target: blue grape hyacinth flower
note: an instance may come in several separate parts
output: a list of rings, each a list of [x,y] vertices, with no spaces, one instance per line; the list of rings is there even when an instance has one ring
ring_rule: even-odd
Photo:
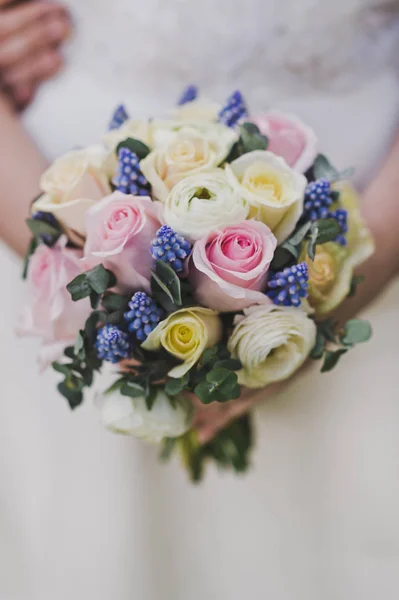
[[[151,254],[155,260],[162,260],[171,266],[178,275],[184,272],[184,263],[191,253],[192,247],[189,241],[179,235],[170,227],[164,224],[157,232],[156,238],[152,241]]]
[[[117,129],[123,125],[129,118],[129,116],[124,105],[120,104],[115,110],[112,116],[111,120],[109,124],[109,130],[113,130]]]
[[[128,334],[116,326],[108,324],[98,331],[96,341],[97,356],[101,359],[115,364],[116,363],[123,359],[129,358],[130,354],[130,343]]]
[[[118,166],[116,175],[113,179],[113,183],[118,190],[125,194],[131,194],[137,196],[149,196],[150,188],[148,181],[142,173],[140,167],[140,161],[137,155],[126,147],[121,147],[118,153]]]
[[[292,306],[297,307],[301,305],[301,300],[307,296],[308,290],[308,280],[309,276],[307,263],[303,262],[291,267],[287,267],[282,271],[275,273],[269,278],[267,296],[272,300],[274,304],[282,306]]]
[[[233,127],[242,119],[248,116],[248,111],[243,97],[240,91],[234,91],[228,98],[225,103],[220,110],[218,115],[218,119],[219,123],[223,124],[229,127]]]
[[[136,292],[131,299],[128,305],[129,309],[124,315],[124,318],[128,326],[128,330],[135,335],[138,341],[144,342],[148,336],[156,327],[161,320],[164,312],[159,308],[154,300],[144,292]]]
[[[179,105],[177,106],[182,106],[193,101],[197,99],[198,95],[198,90],[197,86],[193,85],[190,85],[185,88],[180,97],[177,103]]]

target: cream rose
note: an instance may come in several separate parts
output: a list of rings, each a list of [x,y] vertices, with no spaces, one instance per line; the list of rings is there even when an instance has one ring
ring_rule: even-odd
[[[250,207],[238,192],[233,189],[226,177],[225,172],[221,169],[216,169],[209,172],[188,177],[177,184],[167,197],[164,206],[164,220],[178,233],[192,240],[196,240],[214,231],[229,225],[242,223],[248,216]]]
[[[231,129],[220,124],[214,123],[191,123],[177,122],[168,124],[156,124],[156,134],[154,138],[155,149],[140,164],[141,170],[152,186],[153,193],[160,201],[165,201],[170,191],[183,178],[216,168],[224,161],[237,138],[237,134]]]
[[[217,120],[221,105],[215,102],[202,98],[197,99],[186,103],[176,109],[175,114],[176,118],[185,121],[194,122],[192,121],[211,122],[216,122]]]
[[[136,120],[127,120],[118,128],[107,132],[102,138],[108,149],[114,152],[119,143],[129,138],[138,139],[148,146],[152,147],[153,142],[152,138],[153,130],[153,122],[149,120],[144,121]]]
[[[304,194],[307,183],[306,178],[301,174],[294,172],[283,159],[267,151],[253,151],[242,156],[225,167],[228,180],[237,192],[243,196],[251,207],[250,217],[263,222],[272,230],[279,243],[285,240],[294,229],[303,211]]]
[[[109,394],[103,394],[96,397],[95,403],[99,411],[101,422],[105,428],[111,432],[134,436],[143,440],[154,443],[159,443],[165,438],[172,438],[181,436],[190,428],[193,410],[189,401],[181,396],[173,397],[173,404],[164,391],[160,389],[157,394],[152,407],[149,411],[144,397],[132,398],[115,393]]]
[[[262,388],[274,382],[281,381],[291,376],[304,362],[310,353],[315,343],[316,337],[316,324],[300,309],[274,306],[270,305],[259,305],[244,310],[244,316],[236,316],[235,327],[228,343],[228,347],[233,356],[240,360],[243,367],[238,373],[238,380],[240,384],[250,388]]]
[[[111,191],[105,171],[105,166],[107,158],[107,151],[101,146],[93,146],[85,149],[73,151],[58,159],[51,166],[41,177],[40,186],[44,194],[32,205],[32,212],[43,211],[53,214],[63,226],[76,232],[81,236],[85,235],[84,219],[87,210],[103,197],[108,195]]]
[[[218,313],[209,309],[197,307],[185,308],[175,312],[162,322],[151,332],[142,346],[145,350],[152,351],[163,348],[183,363],[173,368],[168,374],[171,377],[177,378],[181,377],[191,369],[200,358],[204,350],[213,346],[221,340],[222,328]]]

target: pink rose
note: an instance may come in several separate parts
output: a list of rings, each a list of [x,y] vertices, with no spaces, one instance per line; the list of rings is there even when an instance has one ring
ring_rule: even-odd
[[[65,248],[67,240],[64,236],[56,245],[51,248],[43,244],[38,247],[30,259],[27,277],[29,303],[23,311],[16,332],[22,335],[38,336],[44,342],[38,359],[43,368],[62,355],[63,349],[75,341],[78,331],[84,327],[85,322],[91,311],[89,299],[84,299],[74,303],[66,288],[67,284],[82,272],[81,265],[81,253]]]
[[[307,171],[313,163],[317,155],[317,139],[313,131],[296,117],[290,114],[285,114],[277,111],[273,111],[254,118],[253,121],[259,128],[262,134],[266,135],[269,140],[268,150],[285,159],[288,165],[298,172],[303,173]]]
[[[254,220],[250,220],[237,225],[228,226],[221,230],[214,232],[194,243],[192,258],[194,267],[190,267],[190,279],[194,287],[196,299],[204,306],[223,312],[238,311],[255,304],[270,302],[266,295],[262,293],[267,280],[267,274],[277,243],[275,236],[265,224]]]
[[[153,261],[150,250],[152,241],[161,225],[159,218],[160,212],[160,205],[147,197],[136,197],[115,192],[97,203],[86,213],[86,228],[87,236],[84,251],[84,261],[87,269],[91,268],[100,263],[113,272],[117,278],[118,288],[127,292],[141,289],[149,291],[150,285],[151,269],[153,265]]]

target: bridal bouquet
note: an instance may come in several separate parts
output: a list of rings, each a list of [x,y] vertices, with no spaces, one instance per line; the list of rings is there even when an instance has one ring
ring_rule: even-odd
[[[203,461],[211,456],[220,466],[245,470],[252,441],[249,417],[240,418],[208,444],[200,446],[192,429],[193,397],[204,404],[236,401],[244,388],[261,388],[292,376],[309,357],[322,360],[322,371],[330,371],[345,352],[371,336],[369,323],[355,319],[338,329],[330,314],[354,291],[359,279],[353,275],[355,268],[373,252],[373,242],[361,218],[354,189],[345,181],[350,172],[339,173],[317,149],[316,135],[294,116],[272,111],[256,117],[250,116],[240,92],[233,93],[222,106],[197,98],[197,89],[189,86],[170,119],[131,120],[123,106],[116,110],[108,131],[98,144],[70,152],[55,161],[41,178],[42,195],[33,202],[28,224],[33,235],[25,267],[29,297],[19,328],[22,333],[38,335],[42,341],[39,359],[43,368],[50,365],[64,377],[57,387],[73,409],[82,403],[84,390],[93,384],[95,374],[111,364],[115,381],[95,397],[103,425],[112,431],[162,443],[164,457],[175,448],[181,451],[194,479],[201,477]]]

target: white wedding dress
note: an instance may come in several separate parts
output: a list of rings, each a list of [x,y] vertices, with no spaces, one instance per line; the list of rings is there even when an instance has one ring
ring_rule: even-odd
[[[332,375],[320,375],[317,370],[293,381],[285,393],[266,402],[256,411],[257,443],[251,472],[242,478],[210,470],[201,488],[189,484],[180,465],[159,466],[154,448],[103,431],[90,401],[73,414],[55,390],[56,376],[50,373],[41,378],[35,368],[35,342],[14,340],[13,322],[24,297],[19,277],[19,264],[5,249],[1,251],[0,344],[0,600],[214,600],[241,600],[246,597],[282,600],[396,600],[399,596],[399,509],[398,284],[394,284],[367,313],[376,331],[372,342],[352,352]],[[26,116],[26,125],[48,158],[81,144],[93,141],[102,133],[116,104],[124,100],[133,116],[155,115],[173,105],[184,85],[197,82],[206,94],[221,101],[234,89],[241,89],[255,111],[273,107],[294,112],[316,129],[321,147],[339,167],[355,166],[360,187],[372,177],[387,151],[397,129],[399,108],[399,6],[388,0],[168,0],[74,0],[69,3],[75,18],[76,36],[68,52],[70,64],[62,76],[45,86]]]

